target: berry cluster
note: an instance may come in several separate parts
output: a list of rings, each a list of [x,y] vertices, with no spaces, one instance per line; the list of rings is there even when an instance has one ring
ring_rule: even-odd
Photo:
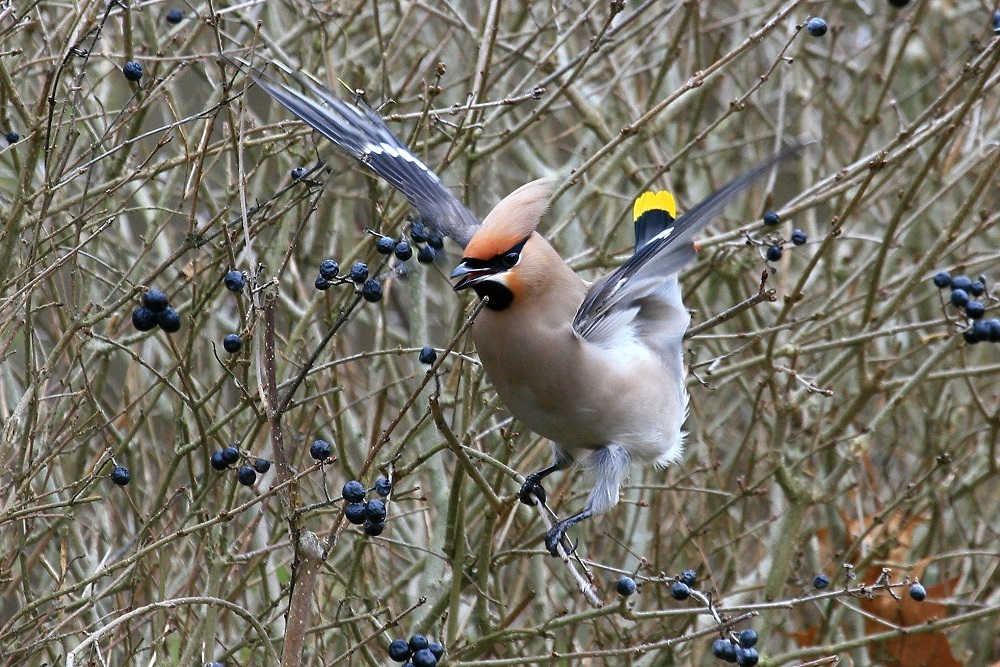
[[[409,237],[418,248],[417,258],[419,263],[429,264],[434,262],[439,251],[443,250],[444,244],[444,240],[442,235],[439,231],[430,229],[417,218],[412,224],[409,230]]]
[[[741,631],[734,637],[716,639],[712,645],[712,651],[714,656],[726,662],[735,663],[741,667],[752,667],[759,662],[759,654],[754,647],[758,641],[758,634],[753,630],[748,628]]]
[[[986,295],[985,279],[981,275],[979,280],[973,280],[967,276],[963,275],[952,277],[948,271],[941,271],[932,278],[934,285],[943,290],[950,289],[949,301],[955,307],[961,309],[970,321],[970,325],[963,333],[964,340],[971,345],[981,342],[1000,342],[1000,319],[983,319],[986,312],[986,307],[978,298]]]
[[[403,639],[396,639],[391,642],[388,648],[388,652],[391,659],[396,662],[405,663],[403,667],[434,667],[443,656],[444,648],[440,643],[430,642],[423,634],[414,634],[408,641]]]
[[[335,284],[353,284],[365,300],[373,303],[381,300],[383,292],[382,285],[377,279],[369,278],[369,269],[366,263],[360,261],[353,264],[347,276],[340,276],[340,266],[335,260],[327,259],[320,263],[318,275],[314,283],[315,288],[324,292]]]
[[[695,570],[687,569],[682,572],[671,586],[670,591],[671,596],[676,600],[681,601],[688,599],[691,595],[692,591],[697,585],[697,576]]]
[[[767,261],[772,262],[777,262],[783,257],[783,246],[785,241],[782,239],[777,242],[770,242],[765,253]],[[767,211],[763,216],[763,222],[766,227],[776,227],[781,223],[781,219],[778,213],[774,211]],[[808,240],[806,233],[799,229],[794,229],[789,237],[792,244],[797,246],[805,244]]]
[[[241,465],[237,471],[237,479],[240,484],[251,488],[256,481],[257,475],[266,473],[270,468],[271,464],[269,460],[257,457],[250,457],[253,461],[248,465]],[[223,471],[238,463],[243,455],[235,446],[229,446],[213,452],[210,458],[210,463],[213,469]]]
[[[139,331],[149,331],[158,326],[167,333],[175,333],[180,329],[181,321],[179,313],[169,305],[168,296],[163,292],[156,289],[150,289],[143,295],[143,304],[132,313],[132,325]]]
[[[387,515],[387,507],[385,501],[380,498],[365,499],[367,491],[359,481],[351,480],[346,483],[342,490],[342,496],[345,503],[344,512],[347,519],[351,524],[362,525],[366,535],[376,536],[382,533],[385,527]],[[373,488],[376,494],[385,499],[389,496],[392,486],[390,481],[384,477],[379,477]]]

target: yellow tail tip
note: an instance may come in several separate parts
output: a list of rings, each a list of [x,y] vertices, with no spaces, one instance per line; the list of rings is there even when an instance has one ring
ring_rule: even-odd
[[[645,213],[652,210],[662,210],[667,212],[673,220],[677,218],[676,202],[672,194],[668,191],[663,190],[656,192],[648,191],[639,196],[634,203],[633,221],[637,220]]]

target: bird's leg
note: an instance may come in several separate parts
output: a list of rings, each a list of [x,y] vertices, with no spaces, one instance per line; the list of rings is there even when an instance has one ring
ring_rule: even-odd
[[[594,486],[590,493],[584,510],[557,523],[547,531],[545,538],[546,549],[554,556],[558,555],[556,550],[569,528],[585,519],[603,513],[618,503],[621,484],[628,468],[631,457],[627,449],[619,444],[613,443],[596,449],[588,458],[587,468],[594,481]],[[567,554],[572,553],[576,547],[567,542],[566,546]]]
[[[519,493],[519,498],[521,502],[529,506],[535,506],[535,497],[545,507],[547,497],[544,489],[541,484],[542,479],[550,474],[564,468],[558,461],[545,468],[527,475]]]
[[[558,556],[557,547],[564,538],[566,533],[569,528],[585,519],[593,516],[594,512],[588,508],[557,523],[548,530],[545,536],[545,546],[552,556]],[[566,547],[567,555],[571,554],[575,549],[575,545]]]

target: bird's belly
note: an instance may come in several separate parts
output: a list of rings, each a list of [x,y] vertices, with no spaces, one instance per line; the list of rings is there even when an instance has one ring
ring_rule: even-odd
[[[622,444],[635,459],[658,460],[680,448],[680,433],[685,409],[683,387],[672,387],[667,373],[655,357],[643,350],[619,349],[614,353],[593,348],[580,350],[564,359],[552,354],[552,349],[534,349],[530,342],[523,345],[509,345],[502,348],[481,346],[480,356],[487,374],[502,400],[515,417],[536,433],[568,449],[594,449],[612,443]]]

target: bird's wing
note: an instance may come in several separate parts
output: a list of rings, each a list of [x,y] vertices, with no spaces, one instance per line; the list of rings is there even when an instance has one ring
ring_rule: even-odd
[[[479,221],[443,184],[440,179],[397,138],[378,114],[360,100],[353,104],[343,101],[321,84],[278,63],[273,63],[302,87],[302,92],[282,83],[244,62],[234,63],[249,73],[259,87],[294,114],[399,191],[416,210],[425,224],[451,238],[464,248],[479,226]]]
[[[798,150],[801,146],[792,146],[733,180],[709,196],[638,248],[632,257],[611,273],[591,286],[574,319],[574,328],[583,338],[596,342],[607,340],[621,327],[631,325],[650,333],[657,332],[666,339],[681,339],[689,321],[676,282],[676,274],[696,257],[692,239],[697,233],[715,219],[729,201],[775,165]]]

